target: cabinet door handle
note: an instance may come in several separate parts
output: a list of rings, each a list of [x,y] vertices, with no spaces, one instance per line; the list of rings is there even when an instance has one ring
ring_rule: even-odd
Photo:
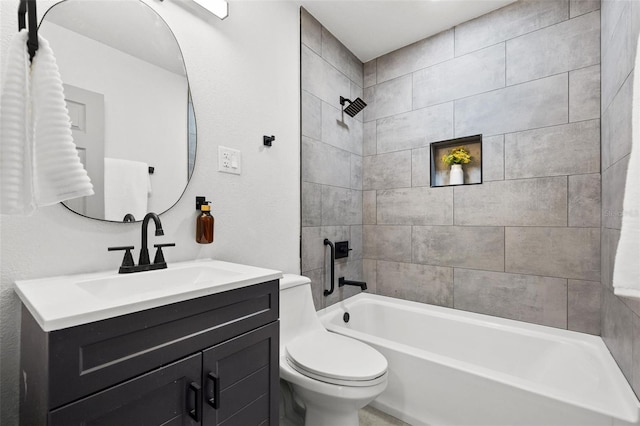
[[[195,407],[193,410],[189,410],[189,416],[195,420],[196,422],[200,422],[201,414],[202,410],[201,403],[202,398],[201,391],[201,387],[195,382],[191,382],[189,385],[188,391],[189,397],[192,392],[195,397]],[[190,407],[190,400],[188,404]]]
[[[219,377],[211,372],[207,375],[207,379],[212,383],[212,391],[210,395],[207,395],[207,402],[213,409],[218,409],[220,404],[220,388]]]

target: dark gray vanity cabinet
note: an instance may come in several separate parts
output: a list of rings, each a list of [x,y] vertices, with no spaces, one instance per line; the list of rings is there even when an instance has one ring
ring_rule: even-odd
[[[21,366],[21,425],[79,426],[84,425],[208,425],[276,425],[278,421],[279,365],[278,280],[268,282],[52,332],[44,332],[23,306]]]

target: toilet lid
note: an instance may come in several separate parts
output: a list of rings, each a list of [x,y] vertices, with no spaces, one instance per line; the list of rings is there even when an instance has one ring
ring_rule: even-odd
[[[291,366],[302,374],[332,383],[347,384],[343,382],[356,382],[371,381],[379,378],[385,374],[388,365],[385,357],[373,348],[357,340],[325,331],[308,333],[291,341],[286,347],[286,354],[287,360]]]

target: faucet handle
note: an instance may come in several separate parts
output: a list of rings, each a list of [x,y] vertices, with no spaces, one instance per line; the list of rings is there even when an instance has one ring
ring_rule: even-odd
[[[116,247],[108,247],[108,251],[117,251],[124,250],[126,251],[120,268],[120,273],[122,273],[128,269],[134,267],[135,265],[131,252],[134,248],[134,246],[118,246]]]
[[[166,264],[162,250],[163,247],[174,247],[176,243],[166,243],[162,244],[154,244],[154,247],[157,248],[153,264],[160,264],[164,263]]]

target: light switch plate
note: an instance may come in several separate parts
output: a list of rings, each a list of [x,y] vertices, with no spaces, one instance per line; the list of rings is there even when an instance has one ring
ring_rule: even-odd
[[[219,146],[218,151],[218,171],[221,172],[235,174],[241,174],[241,151],[223,146]]]

